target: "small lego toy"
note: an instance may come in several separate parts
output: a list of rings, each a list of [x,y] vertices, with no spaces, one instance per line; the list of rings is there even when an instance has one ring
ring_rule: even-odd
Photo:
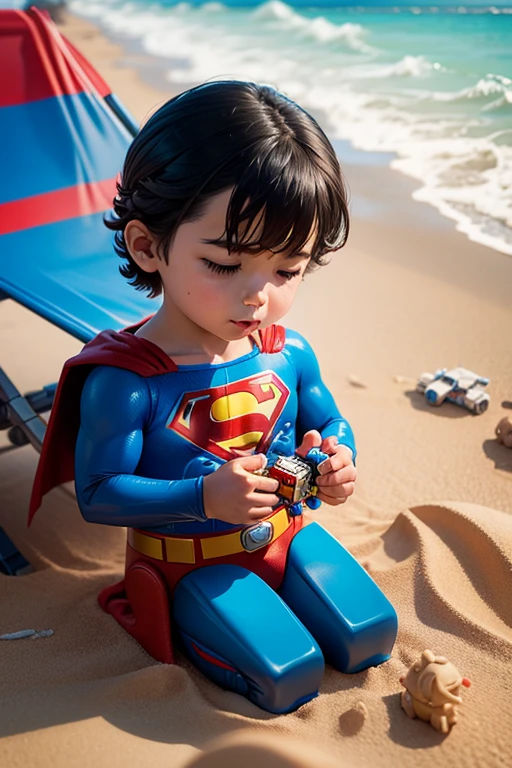
[[[512,449],[512,422],[511,418],[507,416],[502,418],[498,423],[495,429],[495,433],[498,441],[505,446]]]
[[[458,695],[461,686],[470,687],[471,683],[469,679],[461,676],[456,667],[443,656],[435,656],[431,650],[424,650],[419,659],[410,666],[406,675],[401,677],[400,681],[406,690],[401,695],[401,705],[408,716],[412,719],[417,717],[429,723],[437,730],[443,733],[448,733],[452,725],[457,722],[457,715],[455,705],[462,705],[462,698]]]
[[[448,370],[445,368],[437,370],[434,374],[424,372],[420,377],[416,387],[417,391],[424,394],[428,403],[433,406],[438,406],[447,401],[466,408],[475,414],[482,414],[489,406],[490,398],[483,388],[489,384],[489,379],[478,375],[467,369],[459,367]]]
[[[316,480],[319,474],[317,468],[320,463],[329,457],[317,448],[313,448],[303,457],[296,455],[287,457],[279,456],[274,463],[255,473],[271,477],[278,480],[280,484],[276,492],[281,498],[285,504],[289,504],[288,511],[291,515],[301,514],[303,501],[312,509],[316,509],[320,506],[321,502],[316,496],[318,489],[316,485]]]

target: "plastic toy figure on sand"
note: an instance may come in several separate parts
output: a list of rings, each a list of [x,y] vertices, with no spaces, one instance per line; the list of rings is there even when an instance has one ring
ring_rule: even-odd
[[[450,370],[444,368],[437,371],[433,374],[429,373],[423,373],[417,382],[417,391],[423,393],[427,402],[431,405],[438,406],[447,401],[463,407],[475,414],[480,414],[487,410],[490,400],[489,394],[484,391],[484,387],[489,384],[489,379],[478,375],[462,367],[458,367]]]
[[[417,717],[429,723],[437,730],[446,734],[457,721],[456,705],[462,705],[462,700],[459,694],[461,686],[469,688],[471,684],[468,678],[462,677],[454,665],[443,656],[436,656],[429,650],[425,650],[417,661],[412,664],[405,675],[399,679],[405,689],[401,696],[401,704],[407,715],[412,719]]]
[[[300,500],[310,496],[333,507],[345,502],[354,491],[356,450],[351,429],[322,380],[314,352],[301,335],[275,324],[290,309],[304,274],[344,244],[348,230],[347,202],[340,168],[334,150],[316,122],[297,105],[270,88],[243,82],[217,82],[194,88],[167,103],[151,117],[129,148],[108,226],[115,231],[116,252],[124,261],[121,271],[134,287],[164,299],[155,315],[120,332],[104,331],[64,366],[44,443],[31,502],[31,516],[48,490],[74,475],[78,503],[86,521],[128,527],[125,578],[100,592],[99,604],[156,659],[173,664],[176,643],[209,679],[273,713],[288,713],[318,694],[326,661],[342,672],[353,673],[389,659],[396,637],[397,620],[394,608],[370,576],[335,538],[316,522],[304,526]]]

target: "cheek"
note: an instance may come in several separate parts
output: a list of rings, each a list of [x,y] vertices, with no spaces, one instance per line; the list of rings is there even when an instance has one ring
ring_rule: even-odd
[[[167,280],[166,292],[175,304],[185,310],[193,309],[196,313],[206,310],[211,311],[217,304],[222,304],[223,298],[223,292],[219,289],[218,281],[214,280],[200,268],[196,268],[194,264],[187,264],[179,263],[174,270],[170,270]]]
[[[196,280],[193,285],[191,295],[200,296],[208,301],[222,301],[222,297],[226,292],[226,286],[219,280],[210,280]]]
[[[229,292],[224,282],[218,279],[213,279],[208,275],[199,272],[194,275],[192,279],[188,281],[186,291],[182,291],[182,294],[179,300],[183,308],[187,310],[187,313],[199,317],[204,318],[209,316],[218,315],[221,311],[225,312],[226,308],[229,304]]]
[[[289,310],[294,300],[301,283],[300,279],[296,278],[282,286],[274,289],[271,300],[272,304],[272,311],[284,314]]]

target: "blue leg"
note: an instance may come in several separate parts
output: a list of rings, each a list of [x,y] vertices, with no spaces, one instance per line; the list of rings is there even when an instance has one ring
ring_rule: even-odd
[[[282,598],[318,641],[327,662],[342,672],[353,673],[387,660],[390,656],[397,634],[397,618],[395,610],[384,594],[365,570],[339,542],[317,523],[312,523],[301,530],[292,541],[288,556],[286,575],[279,592]]]
[[[201,671],[218,685],[242,694],[263,709],[275,713],[289,712],[317,695],[324,671],[324,661],[319,646],[307,630],[278,595],[257,575],[243,568],[226,564],[202,568],[189,573],[179,583],[173,596],[173,615],[177,631],[183,643],[186,653]]]

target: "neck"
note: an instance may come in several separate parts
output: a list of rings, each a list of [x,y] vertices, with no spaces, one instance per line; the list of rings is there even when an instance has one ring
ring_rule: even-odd
[[[184,364],[218,363],[230,361],[250,352],[254,343],[247,337],[234,341],[230,341],[217,337],[194,323],[174,306],[164,300],[163,304],[151,319],[140,328],[136,335],[146,338],[156,344],[175,361]]]

